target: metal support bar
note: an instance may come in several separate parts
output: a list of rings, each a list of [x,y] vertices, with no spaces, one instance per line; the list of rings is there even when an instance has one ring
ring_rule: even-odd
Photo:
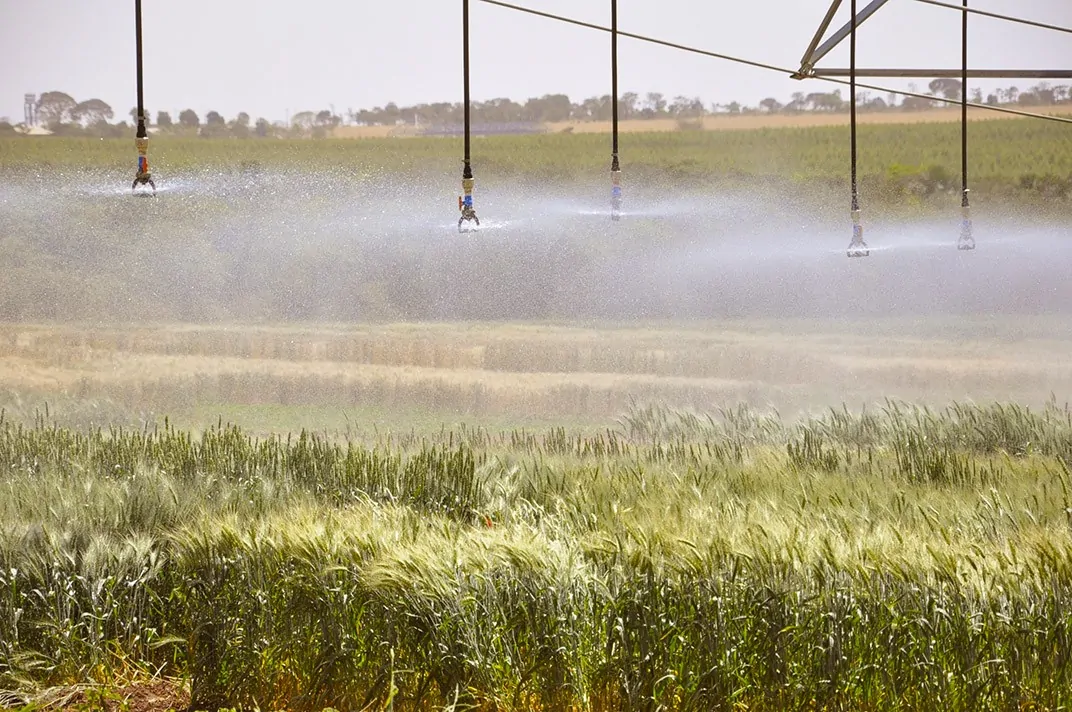
[[[156,188],[151,176],[148,158],[149,141],[147,132],[143,92],[143,53],[141,0],[135,0],[136,67],[136,92],[137,96],[135,145],[138,155],[138,167],[130,189],[135,192],[139,185],[148,185],[155,195]]]
[[[869,256],[869,250],[863,238],[863,228],[860,217],[860,211],[857,168],[858,157],[857,146],[857,120],[856,61],[857,25],[850,22],[850,121],[851,161],[851,205],[850,213],[852,221],[852,238],[846,254],[851,258]],[[851,0],[852,16],[856,17],[856,0]]]
[[[136,78],[137,100],[137,138],[147,138],[144,113],[143,86],[143,64],[142,59],[143,53],[141,0],[135,0],[136,49]]]
[[[873,0],[858,14],[854,13],[854,17],[826,41],[816,49],[806,64],[813,65],[821,59],[849,35],[854,27],[858,27],[889,1],[887,0]]]
[[[813,66],[813,61],[812,56],[827,30],[843,0],[832,0],[831,5],[817,31],[813,37],[808,47],[801,60],[801,73],[809,73]]]
[[[469,9],[469,0],[462,0],[463,48],[463,84],[464,148],[462,182],[463,194],[458,199],[460,214],[458,225],[459,232],[463,232],[463,224],[470,221],[479,227],[479,220],[475,211],[473,200],[473,192],[475,184],[471,166],[471,129],[470,84]]]
[[[961,204],[962,212],[960,233],[957,244],[958,250],[975,250],[975,244],[970,210],[968,180],[968,104],[967,100],[968,90],[968,0],[962,0],[964,11],[962,18],[962,65],[961,88],[961,138],[962,160],[962,199]]]
[[[621,172],[619,156],[618,60],[618,23],[617,0],[611,0],[611,62],[612,84],[612,152],[611,168],[612,178],[611,205],[611,220],[619,220],[621,207]]]
[[[985,79],[1072,79],[1072,70],[1022,70],[1000,69],[969,69],[967,74],[968,78]],[[861,77],[891,78],[895,77],[912,78],[961,78],[964,72],[960,69],[911,69],[889,68],[855,69],[856,76]],[[814,68],[810,75],[816,77],[849,77],[851,69],[843,68]]]
[[[612,84],[612,154],[613,170],[617,170],[619,146],[618,73],[618,66],[617,45],[618,41],[617,20],[617,0],[611,0],[611,62]]]
[[[1067,33],[1072,33],[1072,29],[1047,23],[1038,22],[1012,16],[1009,16],[977,9],[970,9],[934,0],[915,0],[918,2],[959,11],[965,14],[969,13],[1036,27],[1051,30]]]
[[[470,101],[470,71],[469,48],[469,0],[462,0],[463,40],[463,106],[464,128],[464,159],[463,178],[471,179],[472,175],[470,163],[471,157],[471,144],[470,140],[471,126]]]

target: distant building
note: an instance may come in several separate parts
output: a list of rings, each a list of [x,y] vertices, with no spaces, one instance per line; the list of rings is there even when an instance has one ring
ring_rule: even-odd
[[[546,133],[547,129],[543,124],[535,122],[504,122],[500,123],[481,123],[473,124],[471,128],[471,135],[476,136],[505,135],[520,135]],[[442,125],[422,127],[420,131],[420,136],[462,136],[464,132],[464,125],[460,124],[453,125]]]

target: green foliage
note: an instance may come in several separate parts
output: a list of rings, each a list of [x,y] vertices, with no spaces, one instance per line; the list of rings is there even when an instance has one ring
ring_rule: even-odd
[[[630,174],[695,179],[718,177],[786,178],[794,176],[841,185],[849,166],[847,126],[723,131],[688,131],[629,135],[622,162]],[[265,168],[299,168],[307,166],[349,166],[372,172],[448,171],[455,169],[461,141],[437,138],[288,140],[256,141],[224,138],[208,141],[164,135],[153,140],[154,161],[161,171],[171,173],[255,162]],[[970,167],[973,189],[978,193],[1028,191],[1052,198],[1067,195],[1067,190],[1054,188],[1072,174],[1072,140],[1065,125],[1020,119],[977,121],[970,126]],[[874,200],[902,200],[906,194],[922,196],[959,190],[960,148],[958,124],[952,123],[868,125],[860,130],[860,168],[862,189]],[[608,137],[601,134],[564,134],[487,137],[474,150],[474,164],[481,176],[517,175],[560,180],[591,174],[605,159]],[[121,170],[128,166],[132,149],[128,140],[110,141],[27,137],[0,140],[0,166],[15,171],[32,168]],[[179,123],[196,129],[197,115],[182,113]]]
[[[1039,413],[1012,405],[955,405],[938,413],[890,402],[878,412],[836,411],[794,426],[742,408],[708,416],[635,405],[617,429],[587,438],[557,428],[544,433],[468,430],[406,445],[334,443],[312,435],[258,440],[224,425],[197,435],[168,428],[78,432],[39,418],[33,426],[0,420],[0,685],[24,688],[81,680],[107,681],[132,670],[190,677],[194,709],[440,708],[448,705],[503,709],[916,709],[942,706],[950,710],[1055,709],[1072,703],[1072,546],[1068,464],[1072,456],[1072,413],[1052,404]]]

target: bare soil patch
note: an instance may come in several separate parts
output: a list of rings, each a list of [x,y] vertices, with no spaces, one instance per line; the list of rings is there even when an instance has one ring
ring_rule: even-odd
[[[187,687],[178,680],[158,679],[153,681],[135,683],[115,688],[79,686],[53,688],[32,699],[29,709],[53,712],[176,712],[189,709],[190,695]]]

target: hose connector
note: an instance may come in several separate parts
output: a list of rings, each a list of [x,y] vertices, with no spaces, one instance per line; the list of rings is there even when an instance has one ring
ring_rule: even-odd
[[[135,145],[138,155],[137,171],[132,186],[132,190],[136,190],[139,185],[149,185],[155,194],[156,189],[151,177],[151,173],[149,165],[148,156],[149,140],[147,136],[140,135],[135,138]],[[143,124],[139,126],[139,134],[144,134]]]
[[[465,222],[474,222],[476,227],[480,225],[479,220],[475,211],[473,199],[473,192],[475,185],[475,180],[470,176],[462,178],[463,195],[459,197],[459,207],[461,214],[458,223],[459,232],[463,232],[468,231],[462,228]]]

